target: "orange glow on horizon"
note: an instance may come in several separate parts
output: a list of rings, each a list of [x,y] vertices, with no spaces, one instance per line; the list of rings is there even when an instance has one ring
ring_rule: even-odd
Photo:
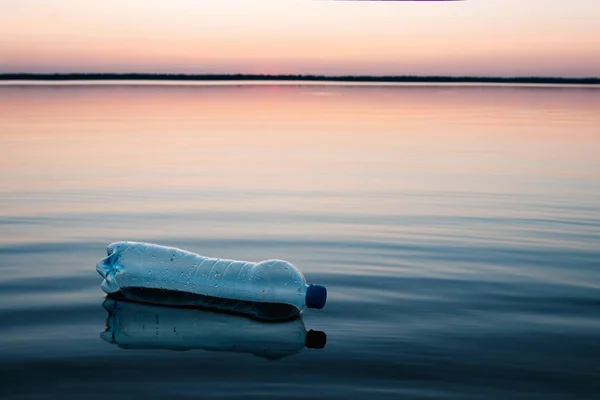
[[[255,0],[230,0],[226,2],[196,2],[188,0],[176,0],[167,5],[163,2],[134,0],[124,4],[111,0],[98,4],[68,0],[29,5],[13,0],[8,0],[0,5],[0,72],[139,72],[224,73],[382,74],[515,75],[600,76],[600,3],[588,0],[570,4],[557,0],[462,2],[380,3]]]

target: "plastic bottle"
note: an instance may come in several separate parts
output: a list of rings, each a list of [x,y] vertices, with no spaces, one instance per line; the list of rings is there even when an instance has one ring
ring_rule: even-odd
[[[277,260],[268,260],[257,263],[204,257],[193,253],[175,248],[145,243],[131,242],[116,242],[109,245],[107,249],[108,256],[97,263],[96,269],[104,279],[101,286],[102,290],[113,297],[157,304],[180,306],[195,306],[249,315],[260,319],[275,320],[287,319],[297,317],[304,307],[321,309],[325,304],[327,295],[325,287],[317,285],[307,285],[303,274],[287,261]]]
[[[307,332],[302,318],[276,324],[257,321],[239,316],[204,310],[150,305],[114,300],[108,297],[102,305],[108,312],[105,331],[100,335],[102,339],[125,349],[135,349],[200,350],[246,353],[269,359],[279,359],[293,355],[305,348],[323,349],[326,343],[326,336],[324,332],[311,330]]]

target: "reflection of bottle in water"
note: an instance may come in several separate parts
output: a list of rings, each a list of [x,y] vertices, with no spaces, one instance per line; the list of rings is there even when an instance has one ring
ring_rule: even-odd
[[[105,340],[127,349],[159,349],[182,350],[201,349],[209,351],[220,351],[248,353],[270,359],[277,359],[296,354],[304,348],[324,348],[326,341],[326,333],[311,330],[307,332],[301,318],[279,323],[266,323],[238,316],[197,309],[156,306],[111,299],[107,298],[102,305],[109,313],[106,323],[106,331],[100,335]]]
[[[196,306],[246,314],[263,319],[288,319],[297,316],[304,307],[313,308],[322,308],[326,301],[326,288],[318,285],[307,285],[303,274],[290,263],[282,260],[268,260],[260,263],[209,258],[178,249],[145,243],[127,242],[117,242],[108,246],[107,257],[98,262],[96,269],[104,279],[101,287],[108,294],[114,297],[165,305]]]

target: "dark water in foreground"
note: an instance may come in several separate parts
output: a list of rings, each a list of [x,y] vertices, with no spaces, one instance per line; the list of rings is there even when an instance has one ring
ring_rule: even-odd
[[[596,399],[600,391],[600,90],[594,88],[526,87],[262,85],[236,86],[0,86],[0,398],[289,398]],[[176,246],[208,256],[257,261],[270,258],[284,258],[299,267],[310,282],[328,286],[328,302],[324,310],[307,310],[302,319],[280,324],[261,324],[246,318],[203,312],[126,304],[117,310],[106,305],[94,264],[104,256],[106,244],[118,240],[136,240]],[[306,334],[312,330],[326,333],[325,348],[306,348]]]

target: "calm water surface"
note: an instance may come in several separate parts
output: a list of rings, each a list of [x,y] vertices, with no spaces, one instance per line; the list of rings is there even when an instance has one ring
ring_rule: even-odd
[[[482,86],[176,85],[0,85],[0,398],[289,398],[596,399],[600,391],[600,89],[594,88]],[[329,302],[323,310],[308,310],[301,321],[265,325],[243,318],[200,311],[105,303],[94,264],[104,256],[106,244],[118,240],[146,241],[175,246],[209,256],[257,261],[270,258],[288,259],[304,272],[308,281],[328,286]],[[309,330],[326,332],[325,348],[306,348],[303,339]]]

